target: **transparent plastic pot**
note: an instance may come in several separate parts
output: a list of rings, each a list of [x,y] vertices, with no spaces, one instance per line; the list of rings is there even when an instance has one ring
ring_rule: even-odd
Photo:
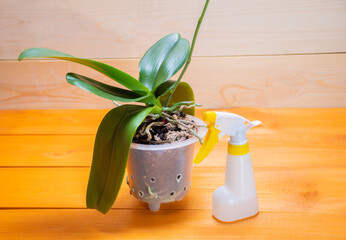
[[[127,183],[130,188],[130,194],[139,200],[147,202],[151,211],[158,211],[162,203],[172,202],[181,200],[186,196],[190,189],[191,185],[191,179],[194,150],[194,146],[198,139],[194,137],[180,142],[156,145],[139,144],[133,143],[131,145],[127,168]],[[208,128],[198,127],[198,133],[202,138],[206,133]],[[198,124],[205,124],[199,119],[191,116],[187,116]]]

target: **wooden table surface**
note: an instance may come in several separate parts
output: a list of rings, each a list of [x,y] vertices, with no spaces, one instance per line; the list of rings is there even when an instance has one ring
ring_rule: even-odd
[[[257,189],[260,212],[256,217],[235,223],[226,224],[218,222],[211,215],[211,196],[216,187],[223,185],[226,156],[226,137],[217,145],[212,153],[200,164],[195,166],[193,172],[192,187],[189,194],[182,201],[162,205],[161,211],[154,213],[149,211],[147,206],[132,197],[125,182],[111,211],[106,215],[85,208],[85,196],[95,134],[99,123],[108,110],[4,110],[0,112],[0,239],[170,239],[346,239],[346,110],[341,108],[337,109],[280,109],[236,108],[231,111],[253,120],[261,120],[263,125],[250,131],[248,135]],[[203,111],[199,110],[196,116],[201,117]]]

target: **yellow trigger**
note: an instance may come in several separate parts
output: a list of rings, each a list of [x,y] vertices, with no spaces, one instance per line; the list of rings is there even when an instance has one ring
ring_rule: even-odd
[[[201,162],[211,151],[214,147],[219,141],[219,136],[220,130],[216,129],[214,125],[215,125],[215,122],[213,122],[208,124],[208,131],[205,138],[203,143],[201,147],[194,160],[194,163],[197,164]]]

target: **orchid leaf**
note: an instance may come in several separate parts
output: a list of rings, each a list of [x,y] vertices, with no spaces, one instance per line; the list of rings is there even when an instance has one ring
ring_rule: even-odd
[[[187,60],[190,47],[189,41],[183,38],[181,38],[174,47],[169,53],[162,64],[157,74],[154,89],[153,88],[154,92],[158,86],[169,79],[183,66],[186,61]]]
[[[139,79],[150,91],[155,91],[158,86],[170,78],[183,66],[187,59],[190,47],[187,39],[180,38],[180,34],[176,33],[168,35],[161,39],[152,46],[145,54],[141,60],[139,64],[139,69],[140,75]]]
[[[151,47],[147,51],[142,58],[139,64],[139,81],[145,85],[148,89],[152,90],[155,84],[156,76],[160,68],[162,63],[166,57],[173,48],[180,38],[180,34],[176,33],[172,33],[164,37],[158,41]]]
[[[93,60],[81,58],[77,58],[71,55],[61,52],[49,49],[43,48],[30,48],[25,50],[19,55],[18,59],[19,61],[23,59],[32,58],[54,58],[73,62],[81,64],[90,67],[111,78],[127,88],[142,96],[147,95],[149,91],[144,85],[134,78],[128,74],[122,71],[104,63]]]
[[[130,147],[134,134],[138,127],[153,108],[146,108],[141,106],[131,105],[123,105],[113,109],[105,116],[100,125],[97,133],[95,142],[92,166],[91,168],[87,193],[87,207],[95,209],[105,214],[110,210],[118,194],[125,172]]]
[[[174,80],[169,80],[163,83],[156,89],[155,94],[156,97],[160,97],[166,95],[169,91],[173,89],[174,85],[177,82]]]
[[[151,93],[146,96],[141,96],[131,91],[125,89],[119,88],[105,84],[93,79],[74,73],[67,73],[66,76],[67,82],[82,89],[92,93],[96,95],[113,101],[128,102],[142,102],[148,104],[155,101],[155,97]]]
[[[193,90],[190,85],[186,82],[179,82],[172,96],[168,107],[172,106],[176,103],[184,101],[195,101],[194,93]],[[169,80],[160,85],[155,93],[162,105],[164,105],[166,102],[169,95],[170,89],[171,91],[176,81],[170,80]],[[195,112],[195,107],[191,107],[193,108],[184,109],[183,112],[190,115],[194,116]]]

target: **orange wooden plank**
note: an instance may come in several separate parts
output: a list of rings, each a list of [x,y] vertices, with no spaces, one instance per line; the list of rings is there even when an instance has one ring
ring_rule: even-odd
[[[103,117],[107,112],[107,110],[71,110],[66,109],[62,110],[6,110],[0,111],[0,134],[96,134],[97,128]]]
[[[252,120],[256,119],[261,120],[263,124],[259,127],[253,129],[250,134],[271,134],[274,138],[280,134],[295,135],[309,135],[332,134],[344,137],[346,130],[346,108],[329,108],[317,109],[311,108],[307,109],[277,108],[234,108],[230,109],[220,109],[217,111],[227,111],[242,115]],[[66,109],[62,110],[0,110],[0,134],[95,134],[98,126],[104,116],[108,110],[89,110],[91,109],[77,110]],[[202,114],[207,109],[198,109],[196,113],[197,117],[202,118]]]
[[[0,166],[91,166],[93,147],[95,136],[93,135],[0,135]]]
[[[146,206],[129,195],[127,185],[123,183],[118,199],[110,213],[105,216],[93,210],[85,209],[85,194],[88,176],[94,133],[97,128],[98,121],[107,110],[82,110],[70,111],[58,110],[42,110],[44,119],[30,117],[40,111],[4,111],[0,112],[0,204],[0,239],[79,239],[83,238],[98,239],[224,239],[300,239],[344,239],[346,232],[344,225],[346,221],[346,178],[345,123],[346,118],[344,109],[260,109],[244,108],[231,110],[252,119],[261,119],[264,123],[262,127],[252,130],[249,136],[259,202],[260,214],[255,218],[232,224],[222,224],[211,218],[211,197],[215,188],[223,184],[224,179],[226,138],[222,139],[211,155],[193,170],[193,183],[190,193],[180,202],[164,204],[158,213],[151,213]],[[22,125],[17,125],[12,122],[19,118]],[[203,109],[196,114],[201,117]]]
[[[314,135],[316,136],[284,135],[274,136],[267,134],[255,134],[249,133],[249,142],[254,166],[259,167],[279,167],[287,165],[292,165],[296,167],[305,167],[312,166],[319,167],[340,166],[345,167],[346,151],[346,136],[334,135]],[[0,166],[90,166],[92,157],[94,140],[95,135],[0,135]],[[227,143],[227,139],[225,136],[215,147],[208,157],[197,166],[225,166],[225,158]],[[197,142],[195,146],[195,154],[199,150],[200,146]]]
[[[345,223],[346,217],[343,213],[332,214],[307,212],[303,213],[271,212],[261,212],[256,217],[231,224],[220,223],[213,218],[210,210],[163,210],[155,213],[145,210],[111,210],[106,216],[91,210],[72,209],[68,210],[56,210],[0,210],[0,238],[8,240],[27,239],[41,240],[62,239],[66,240],[77,239],[163,239],[249,239],[345,239],[346,233]]]
[[[280,167],[258,167],[254,169],[260,208],[263,211],[310,212],[324,212],[335,213],[346,210],[346,168],[320,167],[312,167],[296,168],[292,166],[284,166]],[[85,197],[89,168],[0,168],[0,208],[85,208]],[[162,205],[162,209],[211,209],[211,199],[213,191],[224,183],[224,167],[194,167],[191,192],[183,201]],[[129,208],[142,209],[148,207],[130,196],[128,187],[124,181],[114,208]]]

